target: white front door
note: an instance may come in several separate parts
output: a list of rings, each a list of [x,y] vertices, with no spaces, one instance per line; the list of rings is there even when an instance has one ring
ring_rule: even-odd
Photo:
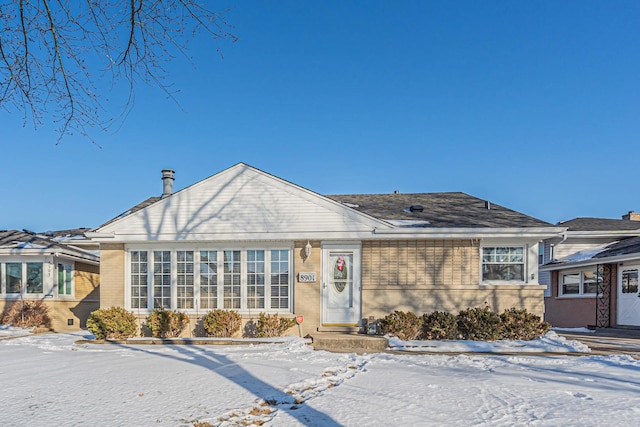
[[[639,286],[640,266],[619,266],[618,283],[618,305],[617,323],[621,325],[640,326],[640,301]]]
[[[360,325],[361,305],[360,260],[361,252],[359,246],[351,245],[323,245],[323,271],[322,294],[322,327],[355,327]]]

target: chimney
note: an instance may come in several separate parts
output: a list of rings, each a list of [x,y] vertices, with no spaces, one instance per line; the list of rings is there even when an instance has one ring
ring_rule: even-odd
[[[633,211],[629,211],[628,213],[622,216],[622,218],[623,220],[640,221],[640,213],[637,213]]]
[[[164,198],[172,194],[173,192],[174,171],[170,169],[162,169],[163,192],[161,197]]]

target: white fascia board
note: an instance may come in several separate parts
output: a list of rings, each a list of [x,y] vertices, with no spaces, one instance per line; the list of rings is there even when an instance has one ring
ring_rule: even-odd
[[[86,232],[85,235],[87,238],[93,241],[102,241],[112,239],[115,237],[115,233],[112,232],[110,233],[90,232]]]
[[[539,266],[539,271],[548,271],[565,270],[582,267],[603,264],[610,264],[631,261],[640,261],[640,252],[635,254],[629,254],[611,257],[601,258],[597,258],[581,261],[568,263],[554,264],[543,266]]]
[[[0,256],[25,256],[29,257],[40,256],[42,257],[47,256],[60,256],[74,259],[93,264],[99,264],[99,256],[83,251],[66,250],[62,248],[54,248],[20,249],[16,248],[12,249],[7,248],[3,249],[0,249]]]
[[[389,230],[383,229],[375,229],[374,232],[377,236],[390,236],[406,238],[509,238],[513,237],[518,238],[533,238],[541,240],[557,236],[567,229],[562,227],[532,227],[530,228],[428,228],[417,230],[415,228],[409,229],[398,228]]]

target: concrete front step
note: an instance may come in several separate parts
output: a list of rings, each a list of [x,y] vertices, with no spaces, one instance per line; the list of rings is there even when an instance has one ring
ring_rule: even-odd
[[[354,352],[358,353],[369,352],[378,352],[385,351],[388,347],[388,340],[381,336],[377,336],[358,334],[351,334],[329,333],[318,332],[310,335],[312,341],[312,345],[315,350],[324,350],[338,352]]]

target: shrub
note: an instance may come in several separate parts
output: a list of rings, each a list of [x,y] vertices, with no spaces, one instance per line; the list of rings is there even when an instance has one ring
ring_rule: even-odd
[[[383,318],[379,322],[382,333],[395,336],[402,340],[413,340],[419,337],[422,331],[422,319],[413,313],[411,312],[403,312],[397,310]]]
[[[457,318],[458,338],[468,340],[494,341],[500,339],[501,321],[500,316],[488,307],[482,308],[470,308],[459,312]]]
[[[257,337],[276,337],[281,336],[290,328],[296,325],[295,319],[285,318],[280,317],[276,314],[271,315],[260,312],[256,329],[257,329]]]
[[[187,326],[189,323],[189,317],[186,313],[170,310],[158,309],[154,309],[146,320],[146,325],[151,330],[153,337],[165,338],[178,337]]]
[[[121,307],[113,307],[106,309],[99,309],[91,313],[87,321],[87,328],[95,335],[97,339],[126,339],[137,335],[138,328],[136,316],[132,313],[127,311]]]
[[[28,300],[24,301],[17,301],[12,304],[2,318],[2,324],[23,327],[44,327],[49,328],[51,325],[51,320],[48,314],[48,307],[41,301],[35,301]]]
[[[422,315],[422,331],[421,338],[429,340],[444,340],[442,339],[452,340],[456,339],[458,334],[457,323],[457,316],[448,312],[437,312]]]
[[[231,337],[240,330],[242,322],[242,316],[235,311],[231,311],[219,309],[215,309],[207,313],[207,314],[203,319],[203,328],[209,336],[220,337]]]
[[[551,325],[543,320],[538,316],[528,312],[524,309],[511,308],[506,310],[500,315],[501,323],[501,339],[533,340],[538,338],[548,331]]]

